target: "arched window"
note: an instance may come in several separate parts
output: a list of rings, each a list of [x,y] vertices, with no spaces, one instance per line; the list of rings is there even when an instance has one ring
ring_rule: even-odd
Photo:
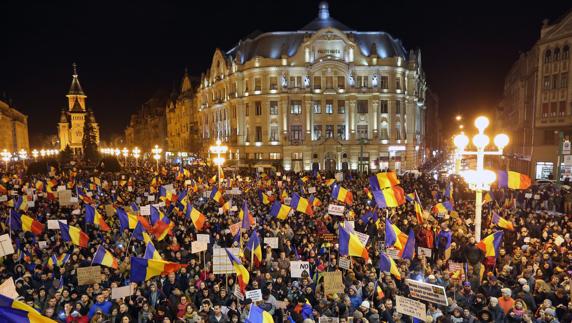
[[[554,56],[554,61],[558,61],[560,58],[560,48],[556,48],[554,51],[553,58]]]
[[[396,124],[395,131],[396,129],[396,140],[401,140],[401,123],[398,121]]]
[[[552,53],[550,49],[549,49],[545,51],[544,62],[545,63],[550,63],[552,58]]]
[[[564,60],[568,60],[569,58],[569,47],[570,46],[566,45],[563,47],[562,58]]]
[[[388,122],[385,120],[384,119],[381,123],[380,130],[380,139],[384,140],[388,140],[389,138],[389,133]]]

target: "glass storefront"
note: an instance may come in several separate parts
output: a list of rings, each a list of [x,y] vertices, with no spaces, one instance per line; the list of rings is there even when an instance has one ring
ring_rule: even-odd
[[[553,179],[554,175],[553,174],[553,162],[537,162],[536,164],[536,168],[535,179]]]

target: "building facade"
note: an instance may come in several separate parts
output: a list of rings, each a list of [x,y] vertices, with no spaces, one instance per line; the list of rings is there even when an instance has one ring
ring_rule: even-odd
[[[186,69],[182,79],[180,88],[172,93],[171,97],[167,105],[166,111],[167,129],[167,138],[168,142],[167,147],[168,151],[175,152],[197,152],[200,150],[201,142],[198,138],[197,119],[196,106],[197,108],[196,100],[192,86],[190,77]]]
[[[353,30],[330,17],[327,3],[320,3],[318,17],[298,31],[288,32],[274,32],[251,35],[227,52],[215,50],[210,69],[203,74],[196,95],[200,136],[205,143],[212,143],[218,138],[229,145],[231,158],[241,165],[259,166],[281,165],[287,170],[336,169],[414,169],[421,161],[425,129],[422,112],[425,108],[424,99],[426,84],[419,51],[406,51],[400,41],[383,32],[362,32]]]
[[[9,104],[9,100],[4,101],[0,99],[0,149],[5,149],[11,152],[15,152],[23,149],[27,151],[29,150],[29,145],[28,126],[27,121],[28,117],[17,110]]]
[[[75,154],[80,154],[83,150],[82,142],[85,122],[90,122],[95,132],[97,145],[99,142],[99,127],[92,110],[86,107],[86,96],[80,84],[78,76],[76,64],[74,62],[73,67],[73,76],[71,85],[67,95],[68,103],[67,108],[61,110],[60,119],[58,125],[58,135],[60,146],[60,150],[64,150],[68,145]]]
[[[572,61],[570,50],[572,43],[572,10],[552,24],[545,21],[541,29],[540,38],[529,52],[522,54],[512,67],[505,80],[504,95],[498,111],[498,116],[504,129],[510,133],[511,141],[507,152],[511,169],[526,173],[536,179],[556,179],[561,141],[572,138],[572,85],[570,79],[570,65]],[[565,165],[561,156],[560,173],[568,177],[572,176],[572,164]]]
[[[125,142],[128,147],[139,147],[143,153],[149,153],[152,148],[156,145],[163,147],[167,147],[167,130],[166,109],[169,98],[169,93],[162,91],[157,91],[154,96],[144,103],[139,111],[131,115],[129,124],[125,131]]]

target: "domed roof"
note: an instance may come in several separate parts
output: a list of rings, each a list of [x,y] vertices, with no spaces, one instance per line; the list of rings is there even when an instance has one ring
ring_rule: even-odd
[[[350,31],[351,29],[347,26],[340,22],[330,16],[329,11],[329,7],[327,2],[324,1],[319,4],[319,12],[317,17],[309,23],[300,30],[307,31],[316,31],[321,29],[330,27],[335,28],[342,31]]]

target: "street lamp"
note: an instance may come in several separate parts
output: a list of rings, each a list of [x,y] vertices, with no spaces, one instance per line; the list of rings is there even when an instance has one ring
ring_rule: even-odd
[[[22,163],[25,167],[25,161],[27,158],[28,157],[27,152],[25,149],[21,149],[18,153],[19,158],[22,160]]]
[[[221,145],[221,141],[217,140],[215,146],[211,146],[209,147],[209,151],[214,154],[217,154],[217,157],[214,158],[213,161],[218,168],[218,180],[219,188],[220,188],[222,181],[221,174],[222,170],[222,166],[225,162],[225,158],[220,156],[222,155],[220,154],[224,154],[228,151],[228,147],[224,145]]]
[[[486,146],[490,143],[489,137],[484,134],[484,130],[489,126],[489,121],[487,117],[481,116],[475,120],[475,127],[480,131],[472,139],[472,143],[478,149],[475,151],[464,151],[468,143],[468,139],[466,135],[462,134],[455,136],[454,142],[459,156],[459,164],[462,155],[476,155],[477,159],[477,166],[476,170],[470,170],[466,171],[461,174],[471,189],[476,191],[475,214],[475,237],[476,241],[481,241],[482,208],[482,192],[490,189],[490,184],[496,180],[496,176],[494,172],[484,169],[484,155],[495,155],[502,156],[504,147],[508,146],[509,138],[506,134],[499,134],[495,136],[494,143],[497,148],[497,151],[485,151]]]
[[[162,149],[157,146],[159,145],[155,145],[153,149],[152,148],[153,157],[156,161],[157,169],[158,172],[159,170],[159,161],[161,157],[161,155]]]
[[[127,165],[127,158],[129,154],[129,151],[125,146],[122,151],[122,156],[123,154],[124,158],[125,165]]]
[[[39,153],[37,149],[35,149],[32,151],[32,155],[35,160],[37,160],[37,158],[39,154]]]
[[[462,116],[461,115],[457,115],[456,117],[456,121],[461,121],[462,120]]]
[[[41,149],[40,154],[43,159],[46,155],[46,150],[45,149]]]
[[[6,166],[6,171],[8,171],[8,163],[10,159],[11,155],[6,149],[3,149],[2,153],[0,155],[2,156],[2,160],[5,162]]]
[[[140,152],[141,152],[139,148],[137,147],[135,147],[132,151],[133,157],[135,158],[136,162],[136,166],[138,166],[138,159],[140,156]]]

